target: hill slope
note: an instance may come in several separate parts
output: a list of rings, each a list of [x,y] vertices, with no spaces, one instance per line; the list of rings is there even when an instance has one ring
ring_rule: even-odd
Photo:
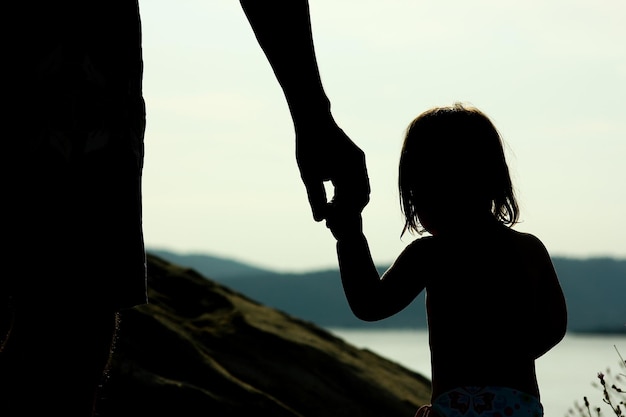
[[[412,415],[419,406],[430,400],[430,382],[422,376],[369,351],[356,348],[315,325],[260,304],[194,271],[148,255],[148,271],[150,304],[125,311],[110,378],[105,387],[105,397],[99,407],[101,417],[171,416],[186,417],[207,415],[225,417],[264,415],[276,417],[356,416],[365,417],[404,417]]]

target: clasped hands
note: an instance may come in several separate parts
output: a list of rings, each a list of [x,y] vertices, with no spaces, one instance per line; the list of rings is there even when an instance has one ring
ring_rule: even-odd
[[[326,224],[336,238],[361,230],[361,211],[369,203],[370,187],[364,152],[353,142],[335,122],[331,116],[322,120],[318,119],[307,127],[296,126],[296,157],[302,180],[305,186],[314,221],[326,220]],[[335,189],[329,202],[324,185],[324,181],[330,181]]]

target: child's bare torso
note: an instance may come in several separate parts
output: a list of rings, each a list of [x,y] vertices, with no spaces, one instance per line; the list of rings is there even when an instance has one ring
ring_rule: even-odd
[[[429,257],[423,261],[426,278],[427,306],[432,366],[433,398],[446,391],[460,386],[485,385],[511,387],[539,397],[534,364],[536,357],[551,347],[553,328],[543,328],[545,317],[551,306],[545,304],[559,295],[552,291],[556,277],[549,258],[541,242],[532,235],[519,233],[501,225],[478,235],[440,236],[431,238]]]

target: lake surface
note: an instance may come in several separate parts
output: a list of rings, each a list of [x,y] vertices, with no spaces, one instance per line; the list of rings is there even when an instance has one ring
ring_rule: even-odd
[[[565,417],[576,403],[583,405],[583,397],[587,396],[591,405],[600,407],[605,417],[615,416],[610,409],[602,403],[602,391],[591,384],[598,382],[597,376],[598,372],[607,373],[607,368],[613,376],[619,373],[626,374],[626,370],[619,366],[620,360],[617,351],[626,359],[626,335],[590,335],[573,333],[566,335],[563,341],[536,362],[537,375],[546,417]],[[338,329],[332,328],[331,332],[357,347],[366,348],[376,353],[430,378],[430,356],[426,330],[372,330]],[[617,386],[626,389],[626,375]]]

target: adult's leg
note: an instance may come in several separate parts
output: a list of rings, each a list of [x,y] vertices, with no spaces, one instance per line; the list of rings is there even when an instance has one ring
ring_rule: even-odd
[[[30,302],[16,303],[11,331],[0,355],[0,388],[1,392],[0,415],[10,417],[26,417],[50,415],[62,415],[66,417],[90,417],[94,415],[94,409],[98,394],[98,388],[103,381],[104,372],[109,361],[117,327],[118,314],[114,311],[87,305],[72,307],[59,305],[58,300],[34,304]]]

